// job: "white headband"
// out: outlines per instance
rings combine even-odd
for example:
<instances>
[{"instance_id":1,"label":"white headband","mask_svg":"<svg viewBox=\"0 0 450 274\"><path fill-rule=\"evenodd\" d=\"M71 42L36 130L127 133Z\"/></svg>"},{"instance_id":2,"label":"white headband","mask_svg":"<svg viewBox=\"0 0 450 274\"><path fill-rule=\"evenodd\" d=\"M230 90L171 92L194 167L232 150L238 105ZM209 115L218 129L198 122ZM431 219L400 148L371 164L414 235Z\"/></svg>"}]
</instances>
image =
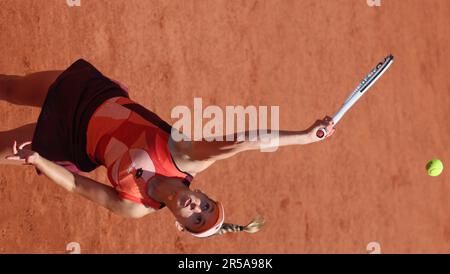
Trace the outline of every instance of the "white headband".
<instances>
[{"instance_id":1,"label":"white headband","mask_svg":"<svg viewBox=\"0 0 450 274\"><path fill-rule=\"evenodd\" d=\"M212 227L207 230L203 232L197 233L190 232L190 234L196 237L202 238L211 236L218 232L222 226L224 222L224 209L221 203L217 201L216 205L218 206L219 212L219 216L216 222Z\"/></svg>"}]
</instances>

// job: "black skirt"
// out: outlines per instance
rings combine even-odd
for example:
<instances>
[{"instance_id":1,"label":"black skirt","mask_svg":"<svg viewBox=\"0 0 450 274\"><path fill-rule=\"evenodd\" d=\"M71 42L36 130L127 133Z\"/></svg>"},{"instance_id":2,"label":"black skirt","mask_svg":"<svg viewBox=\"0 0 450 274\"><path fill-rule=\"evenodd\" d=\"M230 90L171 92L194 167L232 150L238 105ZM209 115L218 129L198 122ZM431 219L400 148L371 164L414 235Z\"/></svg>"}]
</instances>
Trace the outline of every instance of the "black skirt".
<instances>
[{"instance_id":1,"label":"black skirt","mask_svg":"<svg viewBox=\"0 0 450 274\"><path fill-rule=\"evenodd\" d=\"M98 107L107 100L114 97L121 96L129 98L128 93L117 84L101 73L92 65L83 59L79 59L63 72L50 87L39 116L32 142L32 150L37 152L46 159L56 162L70 161L81 171L88 172L93 170L99 165L90 160L87 154L86 148L87 138L87 129L90 118Z\"/></svg>"}]
</instances>

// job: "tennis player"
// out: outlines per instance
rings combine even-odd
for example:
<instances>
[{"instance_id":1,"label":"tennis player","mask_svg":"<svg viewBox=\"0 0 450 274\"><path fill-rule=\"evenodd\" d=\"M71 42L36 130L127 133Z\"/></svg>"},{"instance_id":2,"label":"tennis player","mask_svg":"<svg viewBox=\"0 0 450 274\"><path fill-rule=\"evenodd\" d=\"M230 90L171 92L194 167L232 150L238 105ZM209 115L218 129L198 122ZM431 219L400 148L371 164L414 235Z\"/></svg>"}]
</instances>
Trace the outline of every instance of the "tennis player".
<instances>
[{"instance_id":1,"label":"tennis player","mask_svg":"<svg viewBox=\"0 0 450 274\"><path fill-rule=\"evenodd\" d=\"M265 221L259 216L246 226L225 223L224 206L200 191L189 189L193 178L217 161L229 158L241 152L260 149L262 142L260 138L249 140L249 132L245 132L246 141L174 141L171 137L172 127L154 113L130 98L127 87L105 76L91 64L80 58L64 71L43 71L24 76L0 75L0 99L14 104L39 107L41 111L37 122L25 125L12 130L0 132L0 164L33 165L39 175L43 174L68 191L76 193L118 214L133 218L139 218L167 207L176 219L176 228L197 237L203 237L241 231L252 233L257 232ZM329 138L335 130L331 117L325 117L304 131L278 131L278 146L299 145L322 141L316 135L317 129L325 127ZM81 175L80 172L89 172L100 166L106 166L110 186Z\"/></svg>"}]
</instances>

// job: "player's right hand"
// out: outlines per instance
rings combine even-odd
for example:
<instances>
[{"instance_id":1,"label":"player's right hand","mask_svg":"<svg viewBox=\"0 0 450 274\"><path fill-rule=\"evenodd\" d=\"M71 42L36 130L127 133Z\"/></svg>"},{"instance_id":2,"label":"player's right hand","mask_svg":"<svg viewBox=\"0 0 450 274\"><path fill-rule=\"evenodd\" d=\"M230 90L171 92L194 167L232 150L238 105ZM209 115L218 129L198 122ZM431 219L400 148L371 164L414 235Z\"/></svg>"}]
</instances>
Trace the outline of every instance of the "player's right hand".
<instances>
[{"instance_id":1,"label":"player's right hand","mask_svg":"<svg viewBox=\"0 0 450 274\"><path fill-rule=\"evenodd\" d=\"M308 136L311 143L314 142L321 141L330 137L334 134L335 131L334 122L331 117L327 116L322 119L323 120L318 120L311 126L306 130ZM321 138L317 137L317 132L321 129L325 129L327 133L325 137Z\"/></svg>"}]
</instances>

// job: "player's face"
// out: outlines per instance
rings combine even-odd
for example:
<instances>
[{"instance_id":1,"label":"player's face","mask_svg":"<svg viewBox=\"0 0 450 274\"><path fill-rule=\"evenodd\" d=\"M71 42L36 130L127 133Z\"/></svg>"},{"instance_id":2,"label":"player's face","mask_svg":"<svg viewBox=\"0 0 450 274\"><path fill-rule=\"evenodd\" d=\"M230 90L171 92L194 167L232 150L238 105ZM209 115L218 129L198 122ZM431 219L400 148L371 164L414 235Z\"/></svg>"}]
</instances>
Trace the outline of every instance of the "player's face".
<instances>
[{"instance_id":1,"label":"player's face","mask_svg":"<svg viewBox=\"0 0 450 274\"><path fill-rule=\"evenodd\" d=\"M219 210L217 207L216 202L212 200L206 195L199 191L186 191L178 195L177 204L177 209L174 213L178 221L181 225L187 229L192 232L201 232L203 227L211 227L217 220L219 214Z\"/></svg>"}]
</instances>

